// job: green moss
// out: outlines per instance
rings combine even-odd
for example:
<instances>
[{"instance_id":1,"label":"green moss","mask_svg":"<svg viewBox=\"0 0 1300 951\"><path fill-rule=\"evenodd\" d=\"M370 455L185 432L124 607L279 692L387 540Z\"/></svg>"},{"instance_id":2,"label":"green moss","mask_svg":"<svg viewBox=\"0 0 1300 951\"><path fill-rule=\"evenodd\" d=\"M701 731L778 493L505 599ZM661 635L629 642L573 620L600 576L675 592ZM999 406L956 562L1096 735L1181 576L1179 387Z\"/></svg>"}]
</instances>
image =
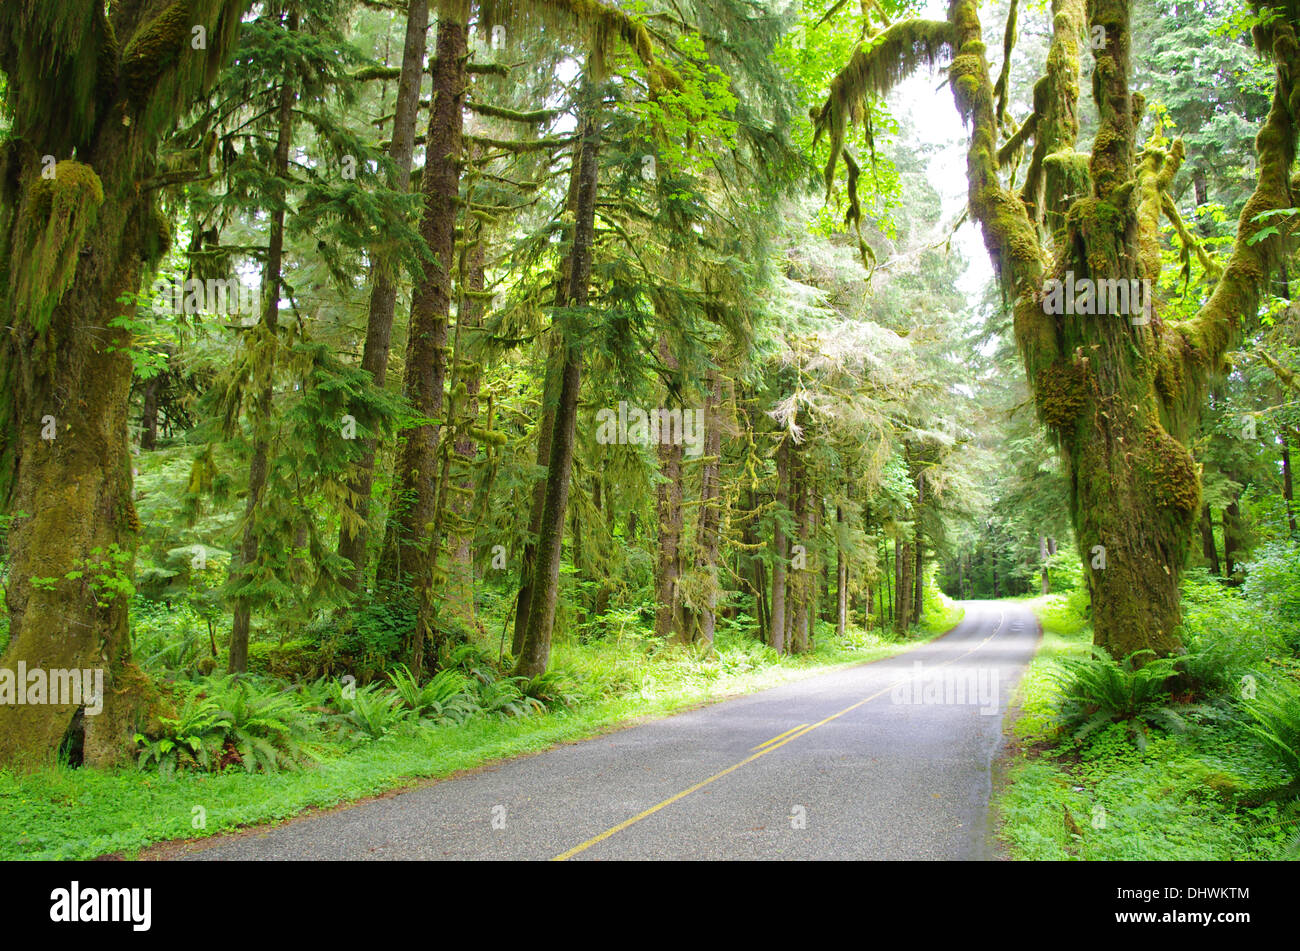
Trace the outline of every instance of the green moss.
<instances>
[{"instance_id":1,"label":"green moss","mask_svg":"<svg viewBox=\"0 0 1300 951\"><path fill-rule=\"evenodd\" d=\"M177 60L183 50L188 48L187 44L194 21L189 3L184 0L176 0L157 17L134 35L123 52L121 74L123 85L129 97L138 102L146 98L161 74Z\"/></svg>"},{"instance_id":2,"label":"green moss","mask_svg":"<svg viewBox=\"0 0 1300 951\"><path fill-rule=\"evenodd\" d=\"M173 237L170 219L155 205L147 209L141 237L141 257L150 266L154 265L170 251Z\"/></svg>"},{"instance_id":3,"label":"green moss","mask_svg":"<svg viewBox=\"0 0 1300 951\"><path fill-rule=\"evenodd\" d=\"M1199 473L1189 450L1157 424L1153 423L1145 430L1142 462L1154 490L1158 505L1186 514L1198 512L1201 504L1201 487Z\"/></svg>"},{"instance_id":4,"label":"green moss","mask_svg":"<svg viewBox=\"0 0 1300 951\"><path fill-rule=\"evenodd\" d=\"M56 306L74 279L80 252L87 234L93 226L104 197L102 182L90 166L70 160L57 163L54 178L37 177L29 188L26 205L16 225L14 281L11 298L16 315L27 320L39 330L45 331Z\"/></svg>"},{"instance_id":5,"label":"green moss","mask_svg":"<svg viewBox=\"0 0 1300 951\"><path fill-rule=\"evenodd\" d=\"M1074 425L1087 400L1086 369L1082 365L1065 363L1059 360L1039 370L1034 379L1034 395L1040 418L1045 424L1065 431Z\"/></svg>"},{"instance_id":6,"label":"green moss","mask_svg":"<svg viewBox=\"0 0 1300 951\"><path fill-rule=\"evenodd\" d=\"M963 47L962 53L954 58L949 70L949 79L957 95L958 104L964 118L969 119L975 109L984 72L984 65L980 54L968 52L968 48L976 44L968 43Z\"/></svg>"}]
</instances>

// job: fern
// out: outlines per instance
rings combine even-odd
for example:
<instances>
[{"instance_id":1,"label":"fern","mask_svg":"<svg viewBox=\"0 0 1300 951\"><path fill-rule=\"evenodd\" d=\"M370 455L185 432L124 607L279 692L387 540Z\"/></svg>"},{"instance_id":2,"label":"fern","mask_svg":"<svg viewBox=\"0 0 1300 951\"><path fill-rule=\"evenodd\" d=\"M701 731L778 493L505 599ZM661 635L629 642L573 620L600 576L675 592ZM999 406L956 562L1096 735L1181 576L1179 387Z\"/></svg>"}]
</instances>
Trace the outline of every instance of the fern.
<instances>
[{"instance_id":1,"label":"fern","mask_svg":"<svg viewBox=\"0 0 1300 951\"><path fill-rule=\"evenodd\" d=\"M415 717L437 724L460 723L481 710L465 674L458 670L450 669L441 671L425 685L420 685L407 666L403 665L389 673L389 678L400 701Z\"/></svg>"},{"instance_id":2,"label":"fern","mask_svg":"<svg viewBox=\"0 0 1300 951\"><path fill-rule=\"evenodd\" d=\"M357 690L354 697L346 702L347 708L342 717L344 724L358 734L377 739L389 733L412 718L412 711L403 707L402 700L398 695L384 690L375 683Z\"/></svg>"},{"instance_id":3,"label":"fern","mask_svg":"<svg viewBox=\"0 0 1300 951\"><path fill-rule=\"evenodd\" d=\"M1122 722L1127 724L1134 741L1139 748L1145 748L1147 725L1179 733L1188 727L1183 714L1201 708L1187 707L1176 709L1169 704L1168 680L1178 674L1176 658L1156 658L1152 650L1137 651L1118 663L1102 648L1094 646L1090 657L1065 662L1050 675L1061 689L1056 718L1058 725L1080 743L1111 723ZM1144 655L1151 655L1151 659L1141 666L1136 662Z\"/></svg>"},{"instance_id":4,"label":"fern","mask_svg":"<svg viewBox=\"0 0 1300 951\"><path fill-rule=\"evenodd\" d=\"M1247 727L1248 732L1260 742L1268 758L1277 766L1287 772L1293 785L1300 785L1300 684L1292 680L1274 682L1259 693L1257 697L1244 703L1245 710L1254 722Z\"/></svg>"}]
</instances>

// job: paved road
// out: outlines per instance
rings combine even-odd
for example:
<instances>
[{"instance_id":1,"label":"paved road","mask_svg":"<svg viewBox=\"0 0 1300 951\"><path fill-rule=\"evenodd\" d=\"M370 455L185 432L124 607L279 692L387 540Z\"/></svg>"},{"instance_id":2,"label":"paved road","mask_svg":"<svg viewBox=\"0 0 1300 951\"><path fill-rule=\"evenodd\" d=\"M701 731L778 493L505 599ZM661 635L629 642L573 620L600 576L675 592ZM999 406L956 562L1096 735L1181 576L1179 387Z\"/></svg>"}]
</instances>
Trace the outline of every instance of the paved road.
<instances>
[{"instance_id":1,"label":"paved road","mask_svg":"<svg viewBox=\"0 0 1300 951\"><path fill-rule=\"evenodd\" d=\"M986 824L993 758L1001 742L1002 713L1036 644L1037 623L1030 610L1008 603L968 602L964 621L946 636L890 659L827 674L519 759L402 794L225 840L185 856L194 859L672 859L980 859L993 857Z\"/></svg>"}]
</instances>

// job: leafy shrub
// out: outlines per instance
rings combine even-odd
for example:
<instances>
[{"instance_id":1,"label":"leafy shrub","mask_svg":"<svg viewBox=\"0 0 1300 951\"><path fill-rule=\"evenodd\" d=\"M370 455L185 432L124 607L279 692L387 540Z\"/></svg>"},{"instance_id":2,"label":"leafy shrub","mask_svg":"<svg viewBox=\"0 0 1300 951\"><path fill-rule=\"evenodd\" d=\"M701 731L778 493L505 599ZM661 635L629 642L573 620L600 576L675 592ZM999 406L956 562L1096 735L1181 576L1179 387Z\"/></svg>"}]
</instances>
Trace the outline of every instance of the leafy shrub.
<instances>
[{"instance_id":1,"label":"leafy shrub","mask_svg":"<svg viewBox=\"0 0 1300 951\"><path fill-rule=\"evenodd\" d=\"M248 670L253 673L263 673L287 680L295 680L312 676L318 669L317 646L304 637L279 644L262 641L252 641L248 647Z\"/></svg>"},{"instance_id":2,"label":"leafy shrub","mask_svg":"<svg viewBox=\"0 0 1300 951\"><path fill-rule=\"evenodd\" d=\"M1050 591L1054 593L1070 592L1086 586L1083 580L1083 565L1078 553L1071 545L1060 549L1054 555L1050 555L1046 563Z\"/></svg>"},{"instance_id":3,"label":"leafy shrub","mask_svg":"<svg viewBox=\"0 0 1300 951\"><path fill-rule=\"evenodd\" d=\"M1273 619L1278 631L1292 650L1300 650L1300 545L1287 542L1274 542L1259 546L1254 552L1251 560L1246 566L1246 580L1242 590L1246 599L1268 613Z\"/></svg>"},{"instance_id":4,"label":"leafy shrub","mask_svg":"<svg viewBox=\"0 0 1300 951\"><path fill-rule=\"evenodd\" d=\"M1056 717L1058 725L1080 743L1101 728L1113 723L1126 723L1138 748L1146 746L1145 725L1150 725L1176 731L1186 729L1186 723L1181 714L1169 705L1168 681L1178 673L1175 658L1155 658L1152 650L1137 651L1118 663L1102 648L1094 646L1090 657L1064 660L1049 676L1061 688ZM1153 658L1139 668L1136 661L1145 654Z\"/></svg>"},{"instance_id":5,"label":"leafy shrub","mask_svg":"<svg viewBox=\"0 0 1300 951\"><path fill-rule=\"evenodd\" d=\"M450 655L448 669L454 669L463 673L468 679L472 688L480 694L479 700L485 710L489 709L488 704L483 703L482 689L502 679L502 672L498 667L495 658L488 652L472 644L466 643L457 647Z\"/></svg>"},{"instance_id":6,"label":"leafy shrub","mask_svg":"<svg viewBox=\"0 0 1300 951\"><path fill-rule=\"evenodd\" d=\"M192 669L203 655L209 654L209 630L204 618L189 604L181 603L169 607L166 603L138 597L132 601L131 618L132 652L140 666L147 668L165 668L173 670Z\"/></svg>"},{"instance_id":7,"label":"leafy shrub","mask_svg":"<svg viewBox=\"0 0 1300 951\"><path fill-rule=\"evenodd\" d=\"M1269 653L1277 646L1270 619L1233 589L1226 586L1202 569L1195 569L1187 573L1182 586L1184 619L1179 634L1188 652L1177 664L1200 692L1208 696L1231 696L1236 694L1242 677L1265 668Z\"/></svg>"},{"instance_id":8,"label":"leafy shrub","mask_svg":"<svg viewBox=\"0 0 1300 951\"><path fill-rule=\"evenodd\" d=\"M536 712L544 713L546 709L544 702L525 694L521 688L527 681L521 677L502 677L480 685L478 689L478 701L484 712L507 716L524 716Z\"/></svg>"},{"instance_id":9,"label":"leafy shrub","mask_svg":"<svg viewBox=\"0 0 1300 951\"><path fill-rule=\"evenodd\" d=\"M770 646L752 637L734 633L720 631L715 640L715 648L721 670L729 674L745 673L779 663L781 657Z\"/></svg>"},{"instance_id":10,"label":"leafy shrub","mask_svg":"<svg viewBox=\"0 0 1300 951\"><path fill-rule=\"evenodd\" d=\"M280 767L293 767L308 752L303 743L309 732L310 721L292 689L278 689L265 686L252 679L228 677L219 682L212 698L220 708L223 721L226 725L223 746L233 748L247 771L254 772L260 767L264 772L274 772Z\"/></svg>"},{"instance_id":11,"label":"leafy shrub","mask_svg":"<svg viewBox=\"0 0 1300 951\"><path fill-rule=\"evenodd\" d=\"M321 675L351 672L364 684L381 677L400 654L406 639L416 622L416 607L410 588L386 588L386 590L351 613L341 618L331 614L322 615L310 624L305 633L306 640L315 647L315 672Z\"/></svg>"},{"instance_id":12,"label":"leafy shrub","mask_svg":"<svg viewBox=\"0 0 1300 951\"><path fill-rule=\"evenodd\" d=\"M583 684L571 673L557 668L553 668L541 674L523 681L520 685L521 694L525 697L534 699L542 704L544 708L552 708L556 706L573 707L584 700Z\"/></svg>"}]
</instances>

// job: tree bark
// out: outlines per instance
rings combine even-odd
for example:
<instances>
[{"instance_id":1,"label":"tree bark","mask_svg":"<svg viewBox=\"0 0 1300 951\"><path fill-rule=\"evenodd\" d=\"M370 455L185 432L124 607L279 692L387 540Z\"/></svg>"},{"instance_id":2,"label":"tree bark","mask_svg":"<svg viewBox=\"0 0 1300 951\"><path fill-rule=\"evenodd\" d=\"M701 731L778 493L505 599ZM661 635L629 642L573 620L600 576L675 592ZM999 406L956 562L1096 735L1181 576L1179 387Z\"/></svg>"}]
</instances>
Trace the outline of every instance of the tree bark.
<instances>
[{"instance_id":1,"label":"tree bark","mask_svg":"<svg viewBox=\"0 0 1300 951\"><path fill-rule=\"evenodd\" d=\"M711 366L706 375L703 413L705 430L701 471L701 507L698 528L698 554L697 569L704 574L708 590L705 596L705 603L698 616L694 639L712 645L715 638L717 598L720 587L718 566L721 540L720 469L721 439L721 380L717 369Z\"/></svg>"},{"instance_id":2,"label":"tree bark","mask_svg":"<svg viewBox=\"0 0 1300 951\"><path fill-rule=\"evenodd\" d=\"M404 193L409 189L428 28L429 0L409 0L403 56L396 100L392 139L389 154L395 168L391 187ZM364 443L355 475L348 485L355 521L345 517L340 528L338 554L353 564L344 584L355 593L364 587L369 539L369 518L377 442L368 438ZM392 263L380 258L373 263L369 311L361 367L370 373L374 386L381 390L385 385L398 287L398 275Z\"/></svg>"},{"instance_id":3,"label":"tree bark","mask_svg":"<svg viewBox=\"0 0 1300 951\"><path fill-rule=\"evenodd\" d=\"M475 624L472 545L473 539L473 489L472 470L479 446L471 431L479 416L479 394L481 386L480 357L475 338L482 325L485 307L481 296L485 286L485 254L482 234L465 252L463 265L464 289L457 316L456 362L458 386L463 383L464 394L457 415L459 419L453 450L461 472L451 502L450 565L448 575L447 596L448 606L467 630Z\"/></svg>"},{"instance_id":4,"label":"tree bark","mask_svg":"<svg viewBox=\"0 0 1300 951\"><path fill-rule=\"evenodd\" d=\"M683 642L687 640L683 622L682 600L678 587L683 565L682 550L682 535L684 524L682 473L683 445L661 438L657 447L660 480L656 486L656 518L658 526L658 544L655 579L656 610L655 632L658 637ZM679 364L666 339L661 337L659 343L659 358L670 372L677 372Z\"/></svg>"},{"instance_id":5,"label":"tree bark","mask_svg":"<svg viewBox=\"0 0 1300 951\"><path fill-rule=\"evenodd\" d=\"M581 380L582 359L580 315L558 315L560 327L552 327L561 341L563 360L547 478L544 510L539 531L530 610L525 638L514 671L517 676L536 677L548 668L557 599L562 537L571 479L576 416ZM569 304L578 313L587 307L592 266L595 210L598 190L601 127L598 106L593 106L581 123L580 169L572 244Z\"/></svg>"},{"instance_id":6,"label":"tree bark","mask_svg":"<svg viewBox=\"0 0 1300 951\"><path fill-rule=\"evenodd\" d=\"M430 571L425 538L435 508L437 454L447 368L447 342L452 290L452 272L462 156L463 110L466 82L468 4L464 1L444 4L438 24L425 164L421 184L425 202L420 231L433 260L413 289L404 389L413 410L426 421L409 428L399 449L379 576L381 584L404 586ZM411 646L413 655L421 648L417 642Z\"/></svg>"},{"instance_id":7,"label":"tree bark","mask_svg":"<svg viewBox=\"0 0 1300 951\"><path fill-rule=\"evenodd\" d=\"M844 637L847 629L848 599L848 572L849 568L847 556L840 538L843 530L844 515L842 506L837 505L836 510L837 533L836 614L837 636ZM868 590L867 600L870 605L870 591Z\"/></svg>"},{"instance_id":8,"label":"tree bark","mask_svg":"<svg viewBox=\"0 0 1300 951\"><path fill-rule=\"evenodd\" d=\"M1285 501L1289 533L1294 538L1297 534L1297 519L1295 509L1293 490L1293 481L1289 446L1287 441L1288 437L1284 430L1282 437L1281 455L1283 494Z\"/></svg>"},{"instance_id":9,"label":"tree bark","mask_svg":"<svg viewBox=\"0 0 1300 951\"><path fill-rule=\"evenodd\" d=\"M769 644L779 653L786 653L786 604L788 541L781 523L789 509L790 498L791 462L790 436L783 435L775 457L777 479L776 508L773 536L773 550L772 581Z\"/></svg>"},{"instance_id":10,"label":"tree bark","mask_svg":"<svg viewBox=\"0 0 1300 951\"><path fill-rule=\"evenodd\" d=\"M1040 536L1039 543L1039 552L1041 568L1041 595L1048 595L1050 592L1050 582L1047 564L1048 552L1047 540L1045 536Z\"/></svg>"},{"instance_id":11,"label":"tree bark","mask_svg":"<svg viewBox=\"0 0 1300 951\"><path fill-rule=\"evenodd\" d=\"M159 403L159 392L166 372L157 374L146 382L143 394L143 401L141 421L141 450L146 451L156 450L157 442Z\"/></svg>"},{"instance_id":12,"label":"tree bark","mask_svg":"<svg viewBox=\"0 0 1300 951\"><path fill-rule=\"evenodd\" d=\"M1200 524L1200 532L1202 547L1202 552L1211 573L1217 576L1222 576L1221 565L1214 536L1212 512L1208 503L1202 509Z\"/></svg>"},{"instance_id":13,"label":"tree bark","mask_svg":"<svg viewBox=\"0 0 1300 951\"><path fill-rule=\"evenodd\" d=\"M899 634L906 634L912 622L911 609L914 596L913 585L914 557L912 543L904 541L899 535L895 540L896 602L894 617L894 631Z\"/></svg>"},{"instance_id":14,"label":"tree bark","mask_svg":"<svg viewBox=\"0 0 1300 951\"><path fill-rule=\"evenodd\" d=\"M1245 554L1246 548L1245 532L1239 502L1235 500L1225 506L1222 517L1224 541L1224 555L1225 577L1230 583L1239 584L1241 580L1237 575L1237 556Z\"/></svg>"},{"instance_id":15,"label":"tree bark","mask_svg":"<svg viewBox=\"0 0 1300 951\"><path fill-rule=\"evenodd\" d=\"M528 534L522 558L520 587L517 595L511 656L518 658L522 651L531 612L537 546L545 505L547 479L544 474L534 482L531 495ZM549 465L552 436L559 394L564 352L559 334L553 326L548 345L541 412L538 428L536 464L542 470ZM572 241L561 263L556 283L554 306L557 312L568 305L573 261ZM582 162L582 142L575 142L566 208L575 214L579 191ZM628 542L634 541L636 532L636 512L629 519Z\"/></svg>"},{"instance_id":16,"label":"tree bark","mask_svg":"<svg viewBox=\"0 0 1300 951\"><path fill-rule=\"evenodd\" d=\"M94 590L98 573L131 578L139 523L133 500L127 429L132 372L130 331L111 325L132 312L117 301L140 290L144 225L153 209L137 184L151 174L160 134L205 85L203 68L188 82L156 56L180 59L191 50L161 47L148 62L94 42L78 49L58 41L59 10L32 16L37 3L0 5L0 67L8 81L10 142L0 163L0 269L9 278L34 274L35 263L13 237L37 223L42 190L81 216L86 229L67 243L63 260L72 263L67 282L39 287L52 310L43 316L21 306L6 288L0 354L0 495L9 523L5 595L10 637L0 668L103 670L103 709L98 716L78 717L79 704L0 704L0 766L28 769L51 756L68 734L82 730L84 764L103 767L124 761L134 733L148 715L148 678L131 662L127 596ZM137 3L100 11L92 32L107 39L109 22L123 38L151 28L168 8ZM71 73L85 74L83 55L104 57L98 75L110 78L107 89L95 79L97 96L78 95ZM66 110L56 116L23 108L20 94L46 88ZM118 96L115 75L125 65L144 83L135 101ZM229 35L218 34L201 55L215 72L230 51ZM41 178L43 154L68 155L78 155L49 181ZM214 23L241 16L248 4L233 2L213 6ZM156 96L160 81L177 87L166 102ZM53 584L33 584L35 578L54 578ZM153 121L138 121L147 108Z\"/></svg>"}]
</instances>

